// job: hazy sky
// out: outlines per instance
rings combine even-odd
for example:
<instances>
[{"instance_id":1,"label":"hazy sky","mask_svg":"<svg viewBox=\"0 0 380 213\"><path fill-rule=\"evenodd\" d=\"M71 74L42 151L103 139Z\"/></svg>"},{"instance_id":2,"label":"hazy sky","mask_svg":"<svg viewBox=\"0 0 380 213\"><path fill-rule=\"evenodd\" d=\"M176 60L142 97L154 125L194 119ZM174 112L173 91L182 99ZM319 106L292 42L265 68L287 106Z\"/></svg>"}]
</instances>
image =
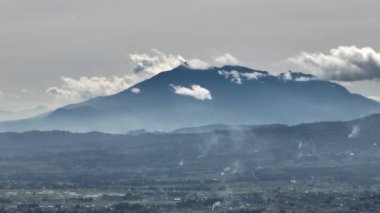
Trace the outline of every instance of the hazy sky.
<instances>
[{"instance_id":1,"label":"hazy sky","mask_svg":"<svg viewBox=\"0 0 380 213\"><path fill-rule=\"evenodd\" d=\"M380 31L380 1L370 0L332 0L328 1L304 0L161 0L0 0L0 109L22 109L42 105L56 106L70 101L59 100L46 92L50 88L62 88L67 84L62 77L74 80L84 76L92 81L94 76L106 81L114 77L109 83L127 84L118 82L117 77L128 75L136 65L129 54L144 57L143 53L155 54L151 49L157 49L163 54L173 54L174 58L179 55L187 59L198 59L212 64L215 57L228 53L238 59L241 64L255 68L279 73L290 69L298 70L302 67L308 68L310 64L309 55L315 69L313 73L324 72L322 76L332 80L343 80L348 89L366 96L380 97L380 53L379 35ZM336 68L341 68L349 74L332 73ZM365 58L357 61L359 55ZM338 49L339 45L347 48ZM372 49L361 49L368 46ZM299 54L307 51L306 55Z\"/></svg>"}]
</instances>

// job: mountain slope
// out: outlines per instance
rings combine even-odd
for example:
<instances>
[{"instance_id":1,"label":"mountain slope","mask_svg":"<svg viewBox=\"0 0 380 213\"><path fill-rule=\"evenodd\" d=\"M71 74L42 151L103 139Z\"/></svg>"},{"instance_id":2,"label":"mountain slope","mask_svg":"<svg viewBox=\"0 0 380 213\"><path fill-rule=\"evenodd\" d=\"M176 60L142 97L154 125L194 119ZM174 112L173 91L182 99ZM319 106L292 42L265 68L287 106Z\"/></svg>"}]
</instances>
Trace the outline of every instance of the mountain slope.
<instances>
[{"instance_id":1,"label":"mountain slope","mask_svg":"<svg viewBox=\"0 0 380 213\"><path fill-rule=\"evenodd\" d=\"M19 111L14 111L16 112L10 111L0 111L0 121L18 120L27 118L31 118L48 112L50 109L44 106L37 106L36 108Z\"/></svg>"},{"instance_id":2,"label":"mountain slope","mask_svg":"<svg viewBox=\"0 0 380 213\"><path fill-rule=\"evenodd\" d=\"M8 154L16 152L20 154L27 153L43 153L49 151L56 155L56 151L103 150L110 150L123 153L123 157L137 157L149 161L153 158L157 158L148 163L148 165L155 161L166 161L166 166L177 163L181 157L187 160L198 161L202 155L205 162L213 157L224 159L236 157L241 158L260 158L266 155L277 158L283 157L295 160L300 158L299 154L306 154L318 156L321 161L326 160L322 156L335 159L340 152L348 154L352 152L363 158L369 157L365 152L371 152L380 159L378 150L380 146L380 132L378 128L380 124L380 114L375 114L358 119L338 122L320 122L300 124L291 126L285 125L229 126L220 125L213 130L207 129L199 132L200 127L194 131L187 131L182 133L178 131L162 133L143 133L138 135L130 134L109 134L96 132L82 133L75 133L60 131L34 131L22 133L0 133L0 147L3 152ZM135 166L135 162L131 159L131 165ZM128 149L127 155L123 152ZM218 164L221 160L213 162Z\"/></svg>"},{"instance_id":3,"label":"mountain slope","mask_svg":"<svg viewBox=\"0 0 380 213\"><path fill-rule=\"evenodd\" d=\"M214 67L207 70L194 70L185 65L181 65L173 70L161 73L130 88L115 95L95 98L78 104L69 105L59 109L42 118L2 123L0 125L1 130L15 131L36 129L43 130L58 129L78 132L95 130L109 132L124 132L135 129L160 130L169 130L183 127L204 125L216 123L231 124L270 124L275 123L292 124L328 120L348 120L363 116L380 111L380 104L359 95L349 93L344 87L334 83L314 79L311 75L291 72L277 76L270 75L268 72L255 70L239 66L225 66L220 68ZM209 98L202 100L193 97L204 91L209 91ZM175 90L179 88L185 89L185 95L176 94L181 93ZM202 91L195 91L193 86L198 84Z\"/></svg>"}]
</instances>

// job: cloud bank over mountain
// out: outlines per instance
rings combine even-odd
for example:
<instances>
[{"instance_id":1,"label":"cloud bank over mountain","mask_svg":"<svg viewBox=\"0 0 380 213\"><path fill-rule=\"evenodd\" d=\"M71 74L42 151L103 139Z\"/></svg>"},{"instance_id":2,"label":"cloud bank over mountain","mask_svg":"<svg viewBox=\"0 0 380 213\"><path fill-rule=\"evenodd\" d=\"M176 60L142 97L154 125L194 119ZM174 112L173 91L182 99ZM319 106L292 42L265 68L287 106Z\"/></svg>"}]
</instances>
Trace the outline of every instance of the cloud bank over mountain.
<instances>
[{"instance_id":1,"label":"cloud bank over mountain","mask_svg":"<svg viewBox=\"0 0 380 213\"><path fill-rule=\"evenodd\" d=\"M75 104L71 104L57 109L42 117L19 121L9 122L0 122L0 131L61 130L80 132L97 131L116 133L139 129L144 129L150 131L164 131L183 127L216 124L271 124L275 123L286 124L331 120L341 121L360 117L375 113L380 112L380 103L368 99L360 95L350 93L347 89L333 82L315 79L309 74L294 72L273 75L265 71L256 70L246 67L231 65L220 67L211 67L207 70L201 69L194 70L185 63L172 70L160 73L151 78L138 83L119 93L110 96L98 97ZM77 90L83 91L73 82L67 81ZM115 88L103 87L102 89L111 91Z\"/></svg>"},{"instance_id":2,"label":"cloud bank over mountain","mask_svg":"<svg viewBox=\"0 0 380 213\"><path fill-rule=\"evenodd\" d=\"M111 95L117 93L142 81L152 77L162 72L171 70L186 62L187 66L192 69L205 70L211 67L209 63L196 58L186 59L180 55L166 54L153 48L149 53L136 53L128 55L131 62L132 63L131 72L122 76L95 76L91 77L83 76L79 78L62 77L62 85L58 86L54 86L47 89L46 93L52 96L53 98L58 99L67 103L71 103L89 99L99 96ZM231 54L227 53L221 56L217 56L213 58L213 63L219 65L236 64L240 61ZM191 89L188 89L198 94L193 97L200 97L198 92L206 92L199 87L195 87ZM134 89L132 92L137 93L141 92ZM206 100L210 97L206 95ZM184 91L182 88L180 91Z\"/></svg>"},{"instance_id":3,"label":"cloud bank over mountain","mask_svg":"<svg viewBox=\"0 0 380 213\"><path fill-rule=\"evenodd\" d=\"M192 58L188 59L180 55L172 54L167 54L153 48L149 53L137 53L129 54L128 56L132 65L129 72L120 76L84 76L77 78L67 77L62 77L62 84L58 86L53 86L47 89L46 93L50 95L55 99L65 104L77 102L99 96L104 96L117 93L134 85L137 83L150 78L162 72L173 69L186 62L187 66L191 69L202 70L206 70L212 66L235 65L241 63L237 58L228 53L212 57L209 62L196 58ZM296 65L304 71L311 73L315 78L344 82L350 82L364 80L371 80L378 81L380 78L380 53L369 47L360 48L355 46L340 46L340 47L332 49L327 53L315 53L303 52L297 56L287 59L294 65ZM240 84L244 81L260 78L264 74L258 73L248 74L235 72L221 72L220 74L229 79L235 83ZM307 80L311 77L301 77L297 80ZM283 75L285 79L290 76Z\"/></svg>"},{"instance_id":4,"label":"cloud bank over mountain","mask_svg":"<svg viewBox=\"0 0 380 213\"><path fill-rule=\"evenodd\" d=\"M312 53L304 52L297 56L289 59L289 61L299 66L303 69L309 71L314 75L320 78L328 80L345 81L376 80L380 80L380 53L369 47L360 48L355 46L340 46L337 48L331 49L328 54L320 53Z\"/></svg>"},{"instance_id":5,"label":"cloud bank over mountain","mask_svg":"<svg viewBox=\"0 0 380 213\"><path fill-rule=\"evenodd\" d=\"M57 98L62 98L71 101L75 101L89 99L98 96L110 95L122 90L129 86L133 82L134 78L122 77L113 76L111 77L81 77L77 79L67 77L63 77L62 80L63 83L61 87L54 87L48 88L46 92L51 95Z\"/></svg>"}]
</instances>

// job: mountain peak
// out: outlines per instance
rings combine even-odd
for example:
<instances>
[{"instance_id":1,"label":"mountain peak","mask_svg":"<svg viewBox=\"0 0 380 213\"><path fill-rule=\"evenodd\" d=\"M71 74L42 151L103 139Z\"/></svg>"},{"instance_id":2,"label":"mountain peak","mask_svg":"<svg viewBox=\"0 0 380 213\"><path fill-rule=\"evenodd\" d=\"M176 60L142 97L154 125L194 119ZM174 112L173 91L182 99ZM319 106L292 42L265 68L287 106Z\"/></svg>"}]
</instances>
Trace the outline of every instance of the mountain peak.
<instances>
[{"instance_id":1,"label":"mountain peak","mask_svg":"<svg viewBox=\"0 0 380 213\"><path fill-rule=\"evenodd\" d=\"M211 67L207 69L195 69L186 62L170 71L161 73L151 78L132 86L138 88L139 92L135 93L128 89L117 94L93 99L81 103L63 107L68 110L57 110L42 118L32 120L0 124L0 130L15 131L20 131L30 130L27 128L70 130L78 132L91 131L116 132L124 132L134 129L145 129L149 131L164 130L170 130L188 126L199 126L218 123L227 124L246 124L250 125L279 123L288 124L329 120L350 120L373 113L380 112L380 104L359 95L352 94L343 87L331 82L320 80L316 81L312 75L303 73L290 71L276 76L264 71L255 70L247 67L235 65L228 65L220 67ZM206 101L197 98L205 94L212 98Z\"/></svg>"},{"instance_id":2,"label":"mountain peak","mask_svg":"<svg viewBox=\"0 0 380 213\"><path fill-rule=\"evenodd\" d=\"M196 70L209 71L232 71L240 73L250 73L254 72L259 73L265 75L269 75L269 72L265 71L257 70L247 67L239 65L225 65L220 67L212 66L206 67L208 68L203 67L199 67L189 64L189 62L185 61L177 67L172 70L173 71L181 70L184 71L192 71Z\"/></svg>"},{"instance_id":3,"label":"mountain peak","mask_svg":"<svg viewBox=\"0 0 380 213\"><path fill-rule=\"evenodd\" d=\"M257 70L243 66L237 65L225 65L217 69L221 70L230 71L235 71L244 73L251 72L256 72L267 75L270 74L266 71Z\"/></svg>"}]
</instances>

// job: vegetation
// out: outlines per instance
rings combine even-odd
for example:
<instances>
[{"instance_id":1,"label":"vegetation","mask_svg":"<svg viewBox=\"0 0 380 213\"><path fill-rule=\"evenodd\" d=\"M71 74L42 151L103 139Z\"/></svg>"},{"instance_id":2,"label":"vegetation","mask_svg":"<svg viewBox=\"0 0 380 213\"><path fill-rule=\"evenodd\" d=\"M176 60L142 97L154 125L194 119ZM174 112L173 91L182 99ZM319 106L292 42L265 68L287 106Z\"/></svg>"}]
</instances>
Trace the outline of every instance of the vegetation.
<instances>
[{"instance_id":1,"label":"vegetation","mask_svg":"<svg viewBox=\"0 0 380 213\"><path fill-rule=\"evenodd\" d=\"M130 135L113 135L98 133L76 134L65 132L0 133L0 212L211 212L375 212L380 210L380 155L377 144L380 135L372 118L356 123L323 123L302 125L290 127L280 125L246 128L242 130L229 130L201 133L178 133ZM351 138L353 126L359 126L360 133Z\"/></svg>"}]
</instances>

